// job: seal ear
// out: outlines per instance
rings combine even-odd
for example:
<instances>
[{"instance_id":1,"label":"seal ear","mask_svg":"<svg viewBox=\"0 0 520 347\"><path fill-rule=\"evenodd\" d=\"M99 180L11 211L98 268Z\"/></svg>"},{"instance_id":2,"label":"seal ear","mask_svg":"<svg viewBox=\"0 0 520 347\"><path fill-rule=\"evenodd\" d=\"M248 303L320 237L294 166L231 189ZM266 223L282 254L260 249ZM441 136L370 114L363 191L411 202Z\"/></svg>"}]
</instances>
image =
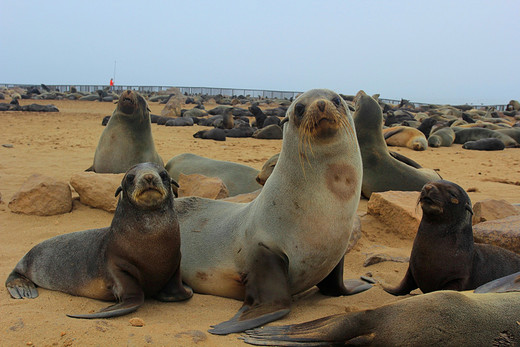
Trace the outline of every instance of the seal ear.
<instances>
[{"instance_id":1,"label":"seal ear","mask_svg":"<svg viewBox=\"0 0 520 347\"><path fill-rule=\"evenodd\" d=\"M172 178L171 181L172 186L172 190L174 194L175 198L178 198L178 188L180 187L178 183Z\"/></svg>"},{"instance_id":2,"label":"seal ear","mask_svg":"<svg viewBox=\"0 0 520 347\"><path fill-rule=\"evenodd\" d=\"M121 187L123 186L119 186L116 191L115 193L115 197L117 197L121 192L123 188Z\"/></svg>"},{"instance_id":3,"label":"seal ear","mask_svg":"<svg viewBox=\"0 0 520 347\"><path fill-rule=\"evenodd\" d=\"M468 203L466 203L465 208L465 209L469 211L472 216L474 213L470 204Z\"/></svg>"},{"instance_id":4,"label":"seal ear","mask_svg":"<svg viewBox=\"0 0 520 347\"><path fill-rule=\"evenodd\" d=\"M172 178L171 180L171 184L172 184L178 188L180 187L178 183Z\"/></svg>"},{"instance_id":5,"label":"seal ear","mask_svg":"<svg viewBox=\"0 0 520 347\"><path fill-rule=\"evenodd\" d=\"M288 120L289 122L289 118L287 116L283 118L280 123L280 127L283 127L283 123L284 125Z\"/></svg>"}]
</instances>

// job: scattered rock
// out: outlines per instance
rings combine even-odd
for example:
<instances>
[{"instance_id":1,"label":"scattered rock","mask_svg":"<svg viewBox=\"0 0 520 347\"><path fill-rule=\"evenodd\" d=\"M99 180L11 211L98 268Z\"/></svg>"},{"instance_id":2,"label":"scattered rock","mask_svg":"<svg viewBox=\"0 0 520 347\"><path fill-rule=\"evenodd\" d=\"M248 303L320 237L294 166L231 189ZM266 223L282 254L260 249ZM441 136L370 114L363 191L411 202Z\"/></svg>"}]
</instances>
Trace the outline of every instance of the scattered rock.
<instances>
[{"instance_id":1,"label":"scattered rock","mask_svg":"<svg viewBox=\"0 0 520 347\"><path fill-rule=\"evenodd\" d=\"M103 174L91 172L82 172L72 176L70 183L79 195L81 203L95 208L99 208L109 212L114 212L117 205L118 199L115 195L116 190L120 185L124 174Z\"/></svg>"},{"instance_id":2,"label":"scattered rock","mask_svg":"<svg viewBox=\"0 0 520 347\"><path fill-rule=\"evenodd\" d=\"M145 325L144 321L140 318L134 317L129 320L130 325L131 325L135 327L143 327Z\"/></svg>"},{"instance_id":3,"label":"scattered rock","mask_svg":"<svg viewBox=\"0 0 520 347\"><path fill-rule=\"evenodd\" d=\"M399 262L404 263L409 262L410 258L408 257L396 257L381 253L376 254L368 255L363 265L365 267L376 264L382 262L388 261Z\"/></svg>"},{"instance_id":4,"label":"scattered rock","mask_svg":"<svg viewBox=\"0 0 520 347\"><path fill-rule=\"evenodd\" d=\"M372 194L367 205L367 210L368 214L377 217L383 223L388 226L392 232L407 238L414 238L418 229L422 216L422 209L418 206L417 202L421 192L409 191L386 191Z\"/></svg>"},{"instance_id":5,"label":"scattered rock","mask_svg":"<svg viewBox=\"0 0 520 347\"><path fill-rule=\"evenodd\" d=\"M179 176L179 197L191 196L195 196L213 199L221 199L226 198L230 195L228 189L223 181L217 177L209 177L198 174L183 175L182 172Z\"/></svg>"},{"instance_id":6,"label":"scattered rock","mask_svg":"<svg viewBox=\"0 0 520 347\"><path fill-rule=\"evenodd\" d=\"M14 147L13 144L2 144L2 147L9 148L13 148Z\"/></svg>"},{"instance_id":7,"label":"scattered rock","mask_svg":"<svg viewBox=\"0 0 520 347\"><path fill-rule=\"evenodd\" d=\"M504 200L487 199L482 201L476 202L473 207L473 211L472 224L474 225L479 223L488 221L493 220L500 219L511 216L520 214L520 211L514 206L508 202Z\"/></svg>"},{"instance_id":8,"label":"scattered rock","mask_svg":"<svg viewBox=\"0 0 520 347\"><path fill-rule=\"evenodd\" d=\"M165 106L161 112L161 116L168 117L181 117L181 110L186 98L181 92L178 88L171 88L168 90L171 96Z\"/></svg>"},{"instance_id":9,"label":"scattered rock","mask_svg":"<svg viewBox=\"0 0 520 347\"><path fill-rule=\"evenodd\" d=\"M520 215L516 215L501 219L493 220L477 224L473 226L473 234L475 242L491 244L501 247L520 254Z\"/></svg>"},{"instance_id":10,"label":"scattered rock","mask_svg":"<svg viewBox=\"0 0 520 347\"><path fill-rule=\"evenodd\" d=\"M67 213L72 210L72 195L70 187L67 183L57 181L53 178L38 174L34 174L25 181L20 189L13 197L8 206L12 212L26 214L45 216Z\"/></svg>"},{"instance_id":11,"label":"scattered rock","mask_svg":"<svg viewBox=\"0 0 520 347\"><path fill-rule=\"evenodd\" d=\"M182 332L175 335L175 337L179 338L183 336L184 335L191 336L192 338L192 342L197 343L203 341L205 341L207 338L206 334L203 332L199 330L190 330L188 331Z\"/></svg>"}]
</instances>

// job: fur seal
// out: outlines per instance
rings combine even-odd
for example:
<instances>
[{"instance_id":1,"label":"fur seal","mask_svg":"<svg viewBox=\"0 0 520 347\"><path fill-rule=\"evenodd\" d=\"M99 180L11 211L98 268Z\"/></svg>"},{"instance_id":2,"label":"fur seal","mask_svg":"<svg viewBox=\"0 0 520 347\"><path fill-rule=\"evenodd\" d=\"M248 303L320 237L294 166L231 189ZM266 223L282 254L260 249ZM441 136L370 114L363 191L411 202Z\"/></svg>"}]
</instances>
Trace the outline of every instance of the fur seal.
<instances>
[{"instance_id":1,"label":"fur seal","mask_svg":"<svg viewBox=\"0 0 520 347\"><path fill-rule=\"evenodd\" d=\"M364 197L369 198L372 192L380 192L392 190L413 191L420 191L425 183L440 179L439 175L433 170L422 168L417 168L395 158L390 154L381 130L383 119L381 108L375 100L363 92L359 92L357 97L356 106L356 110L353 117L355 122L357 136L363 160L363 176L362 193Z\"/></svg>"},{"instance_id":2,"label":"fur seal","mask_svg":"<svg viewBox=\"0 0 520 347\"><path fill-rule=\"evenodd\" d=\"M192 197L177 199L176 204L182 236L182 279L197 292L245 300L243 306L233 318L215 326L209 331L214 334L226 334L243 331L279 319L290 312L291 296L316 285L324 295L336 296L354 294L372 287L363 281L343 282L344 259L356 215L362 179L362 163L352 119L346 103L335 92L324 89L315 89L303 93L289 107L284 123L283 146L275 169L256 199L248 203L236 203Z\"/></svg>"},{"instance_id":3,"label":"fur seal","mask_svg":"<svg viewBox=\"0 0 520 347\"><path fill-rule=\"evenodd\" d=\"M428 138L428 146L436 148L441 147L450 147L453 143L455 139L455 133L451 127L442 127L444 128L439 128L433 131Z\"/></svg>"},{"instance_id":4,"label":"fur seal","mask_svg":"<svg viewBox=\"0 0 520 347\"><path fill-rule=\"evenodd\" d=\"M194 138L209 139L217 141L225 141L226 139L226 134L224 130L219 128L216 128L208 130L203 130L199 131L194 134L193 135Z\"/></svg>"},{"instance_id":5,"label":"fur seal","mask_svg":"<svg viewBox=\"0 0 520 347\"><path fill-rule=\"evenodd\" d=\"M504 276L520 271L520 255L493 245L473 243L472 218L473 213L469 196L461 187L451 182L442 180L426 184L423 188L419 200L423 214L413 245L408 269L404 278L398 286L393 288L383 287L386 292L395 295L405 295L418 287L424 293L440 290L472 290L483 284Z\"/></svg>"},{"instance_id":6,"label":"fur seal","mask_svg":"<svg viewBox=\"0 0 520 347\"><path fill-rule=\"evenodd\" d=\"M232 162L216 160L189 153L183 153L172 158L168 161L165 167L173 179L178 180L181 172L186 175L193 174L201 174L210 177L219 177L226 185L229 191L229 196L234 196L239 194L250 193L262 188L256 181L256 177L259 172L258 170L248 166Z\"/></svg>"},{"instance_id":7,"label":"fur seal","mask_svg":"<svg viewBox=\"0 0 520 347\"><path fill-rule=\"evenodd\" d=\"M482 150L491 151L498 150L502 150L506 149L504 144L500 139L496 138L485 138L475 141L469 141L465 142L462 146L463 149L476 150Z\"/></svg>"},{"instance_id":8,"label":"fur seal","mask_svg":"<svg viewBox=\"0 0 520 347\"><path fill-rule=\"evenodd\" d=\"M463 144L469 141L476 141L485 138L498 138L504 143L505 147L516 147L518 144L514 139L507 135L497 131L489 129L474 127L476 128L471 128L453 127L456 137L454 143Z\"/></svg>"},{"instance_id":9,"label":"fur seal","mask_svg":"<svg viewBox=\"0 0 520 347\"><path fill-rule=\"evenodd\" d=\"M263 186L269 177L272 173L277 162L279 157L279 153L277 153L267 160L262 167L261 171L260 171L256 177L256 181L261 185Z\"/></svg>"},{"instance_id":10,"label":"fur seal","mask_svg":"<svg viewBox=\"0 0 520 347\"><path fill-rule=\"evenodd\" d=\"M258 139L282 139L283 133L283 132L280 126L276 124L272 124L259 129L253 133L252 137Z\"/></svg>"},{"instance_id":11,"label":"fur seal","mask_svg":"<svg viewBox=\"0 0 520 347\"><path fill-rule=\"evenodd\" d=\"M99 173L124 173L135 164L143 162L153 162L163 166L163 161L156 150L152 136L149 109L145 99L137 93L131 90L126 90L121 94L116 108L101 135L95 152L93 165L89 170Z\"/></svg>"},{"instance_id":12,"label":"fur seal","mask_svg":"<svg viewBox=\"0 0 520 347\"><path fill-rule=\"evenodd\" d=\"M110 227L82 231L56 236L33 247L18 263L7 279L6 287L13 298L36 298L38 294L36 286L80 296L104 300L118 300L117 304L107 307L96 313L88 314L68 315L75 318L102 318L120 316L133 312L144 303L144 296L150 296L162 301L179 301L192 297L192 291L182 286L180 270L180 239L179 226L174 208L172 184L177 184L170 177L165 169L154 163L141 163L129 169L116 193L121 195Z\"/></svg>"},{"instance_id":13,"label":"fur seal","mask_svg":"<svg viewBox=\"0 0 520 347\"><path fill-rule=\"evenodd\" d=\"M427 140L424 134L419 130L411 127L405 126L398 126L390 128L383 129L383 133L386 143L391 146L407 147L414 150L418 151L422 151L428 148Z\"/></svg>"},{"instance_id":14,"label":"fur seal","mask_svg":"<svg viewBox=\"0 0 520 347\"><path fill-rule=\"evenodd\" d=\"M245 336L241 337L248 344L269 346L323 346L338 345L373 346L512 346L520 344L520 328L517 323L520 306L520 293L478 294L467 292L441 291L407 298L391 304L372 309L335 315L295 325L271 326L247 331Z\"/></svg>"}]
</instances>

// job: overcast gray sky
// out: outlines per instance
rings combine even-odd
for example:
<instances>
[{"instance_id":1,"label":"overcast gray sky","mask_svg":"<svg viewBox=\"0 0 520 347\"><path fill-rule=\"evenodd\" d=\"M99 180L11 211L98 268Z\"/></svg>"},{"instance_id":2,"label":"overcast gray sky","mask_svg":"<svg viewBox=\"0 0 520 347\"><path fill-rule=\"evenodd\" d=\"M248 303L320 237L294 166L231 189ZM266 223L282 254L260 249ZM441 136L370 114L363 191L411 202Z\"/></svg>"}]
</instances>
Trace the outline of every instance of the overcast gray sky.
<instances>
[{"instance_id":1,"label":"overcast gray sky","mask_svg":"<svg viewBox=\"0 0 520 347\"><path fill-rule=\"evenodd\" d=\"M2 0L0 18L0 83L57 84L106 84L113 75L116 61L115 83L121 85L161 85L241 88L300 91L316 88L329 88L344 94L355 94L360 88L371 94L380 93L381 97L395 99L404 98L419 102L505 104L511 99L520 99L520 1L313 1L92 1L12 1Z\"/></svg>"}]
</instances>

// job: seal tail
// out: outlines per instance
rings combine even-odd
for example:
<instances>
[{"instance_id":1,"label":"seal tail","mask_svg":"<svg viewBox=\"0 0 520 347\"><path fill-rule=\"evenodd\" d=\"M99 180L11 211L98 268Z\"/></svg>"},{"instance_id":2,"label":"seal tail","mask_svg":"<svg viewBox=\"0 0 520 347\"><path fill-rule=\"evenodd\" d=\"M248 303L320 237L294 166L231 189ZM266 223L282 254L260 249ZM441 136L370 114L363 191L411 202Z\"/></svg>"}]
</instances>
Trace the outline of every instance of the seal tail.
<instances>
[{"instance_id":1,"label":"seal tail","mask_svg":"<svg viewBox=\"0 0 520 347\"><path fill-rule=\"evenodd\" d=\"M366 325L362 323L365 312L350 313L331 316L295 325L291 325L268 327L248 330L240 337L244 342L255 345L272 346L319 346L342 345L353 343L357 345L369 345L373 339L373 335L365 332Z\"/></svg>"}]
</instances>

